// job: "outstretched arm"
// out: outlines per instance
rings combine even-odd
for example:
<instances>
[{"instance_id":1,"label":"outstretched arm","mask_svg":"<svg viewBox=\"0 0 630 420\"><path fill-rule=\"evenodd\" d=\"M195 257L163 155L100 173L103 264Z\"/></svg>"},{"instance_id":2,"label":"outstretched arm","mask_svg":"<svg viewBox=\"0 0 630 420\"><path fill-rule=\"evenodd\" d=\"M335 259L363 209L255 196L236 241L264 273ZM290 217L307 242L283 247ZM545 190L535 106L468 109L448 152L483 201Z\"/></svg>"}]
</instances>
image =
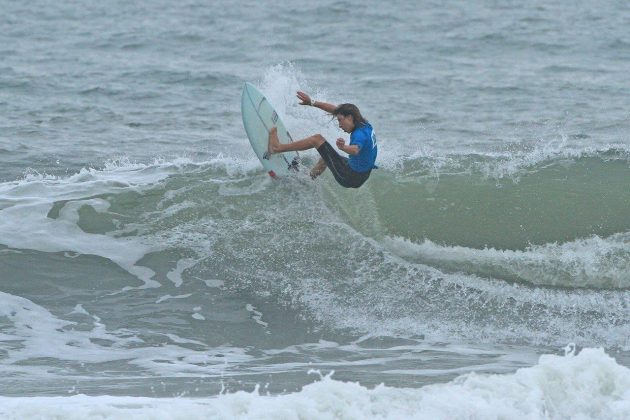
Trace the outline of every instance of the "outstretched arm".
<instances>
[{"instance_id":1,"label":"outstretched arm","mask_svg":"<svg viewBox=\"0 0 630 420\"><path fill-rule=\"evenodd\" d=\"M300 104L303 105L313 106L323 110L328 113L332 113L337 107L336 105L324 102L312 100L310 96L304 92L298 90L297 95L298 99L301 101Z\"/></svg>"}]
</instances>

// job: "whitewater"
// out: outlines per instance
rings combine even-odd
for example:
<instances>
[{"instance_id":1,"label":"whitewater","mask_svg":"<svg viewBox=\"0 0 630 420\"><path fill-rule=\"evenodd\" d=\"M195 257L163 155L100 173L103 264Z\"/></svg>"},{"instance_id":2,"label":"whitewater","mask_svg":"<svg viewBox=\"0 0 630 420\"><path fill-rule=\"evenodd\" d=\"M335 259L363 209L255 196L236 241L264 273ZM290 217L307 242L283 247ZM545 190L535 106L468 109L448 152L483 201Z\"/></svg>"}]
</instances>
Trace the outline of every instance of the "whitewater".
<instances>
[{"instance_id":1,"label":"whitewater","mask_svg":"<svg viewBox=\"0 0 630 420\"><path fill-rule=\"evenodd\" d=\"M0 27L0 418L217 418L624 419L630 417L630 119L625 85L630 61L630 8L620 4L534 2L527 5L478 1L454 6L426 0L418 4L343 3L205 2L190 0L177 5L166 2L127 4L112 1L65 4L0 2ZM319 132L331 142L344 135L331 117L298 103L294 92L302 89L323 102L356 102L379 137L378 168L360 190L345 190L327 173L313 182L307 173L318 157L315 152L301 153L301 171L291 178L275 182L265 173L250 147L240 117L240 94L245 81L257 85L275 107L295 139Z\"/></svg>"}]
</instances>

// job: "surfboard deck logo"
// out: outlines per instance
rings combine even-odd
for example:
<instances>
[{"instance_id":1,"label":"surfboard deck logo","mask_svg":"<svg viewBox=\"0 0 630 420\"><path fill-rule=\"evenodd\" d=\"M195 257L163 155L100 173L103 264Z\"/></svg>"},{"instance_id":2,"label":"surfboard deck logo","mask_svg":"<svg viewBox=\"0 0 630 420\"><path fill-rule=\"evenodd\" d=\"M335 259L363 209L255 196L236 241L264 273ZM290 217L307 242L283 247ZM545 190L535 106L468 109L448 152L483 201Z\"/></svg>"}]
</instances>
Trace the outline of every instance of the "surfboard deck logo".
<instances>
[{"instance_id":1,"label":"surfboard deck logo","mask_svg":"<svg viewBox=\"0 0 630 420\"><path fill-rule=\"evenodd\" d=\"M285 144L293 141L279 115L263 94L251 83L245 83L241 99L241 107L243 124L252 148L266 171L274 179L285 177L298 170L300 161L298 152L286 152L271 155L267 153L269 131L273 126L277 127L280 142Z\"/></svg>"}]
</instances>

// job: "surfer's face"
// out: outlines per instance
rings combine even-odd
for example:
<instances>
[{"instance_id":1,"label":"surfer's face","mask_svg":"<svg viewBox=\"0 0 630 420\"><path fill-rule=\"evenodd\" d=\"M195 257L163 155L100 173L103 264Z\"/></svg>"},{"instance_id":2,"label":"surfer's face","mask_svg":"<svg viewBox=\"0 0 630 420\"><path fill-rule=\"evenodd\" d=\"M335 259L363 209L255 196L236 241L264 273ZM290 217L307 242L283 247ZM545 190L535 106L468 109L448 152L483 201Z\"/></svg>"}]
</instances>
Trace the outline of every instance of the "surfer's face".
<instances>
[{"instance_id":1,"label":"surfer's face","mask_svg":"<svg viewBox=\"0 0 630 420\"><path fill-rule=\"evenodd\" d=\"M337 117L338 123L340 128L347 133L351 133L354 129L354 121L352 116L351 115L345 116L341 114L338 114Z\"/></svg>"}]
</instances>

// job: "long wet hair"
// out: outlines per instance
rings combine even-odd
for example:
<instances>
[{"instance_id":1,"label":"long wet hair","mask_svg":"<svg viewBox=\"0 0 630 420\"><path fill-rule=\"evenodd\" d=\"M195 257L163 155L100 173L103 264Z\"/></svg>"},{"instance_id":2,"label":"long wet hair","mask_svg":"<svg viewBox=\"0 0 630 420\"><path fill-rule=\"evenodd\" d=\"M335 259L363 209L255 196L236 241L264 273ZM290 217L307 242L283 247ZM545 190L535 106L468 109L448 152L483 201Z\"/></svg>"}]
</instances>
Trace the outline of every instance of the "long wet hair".
<instances>
[{"instance_id":1,"label":"long wet hair","mask_svg":"<svg viewBox=\"0 0 630 420\"><path fill-rule=\"evenodd\" d=\"M346 117L352 115L355 129L369 122L361 115L360 111L356 105L349 103L345 103L338 106L332 113L333 116L341 115Z\"/></svg>"}]
</instances>

